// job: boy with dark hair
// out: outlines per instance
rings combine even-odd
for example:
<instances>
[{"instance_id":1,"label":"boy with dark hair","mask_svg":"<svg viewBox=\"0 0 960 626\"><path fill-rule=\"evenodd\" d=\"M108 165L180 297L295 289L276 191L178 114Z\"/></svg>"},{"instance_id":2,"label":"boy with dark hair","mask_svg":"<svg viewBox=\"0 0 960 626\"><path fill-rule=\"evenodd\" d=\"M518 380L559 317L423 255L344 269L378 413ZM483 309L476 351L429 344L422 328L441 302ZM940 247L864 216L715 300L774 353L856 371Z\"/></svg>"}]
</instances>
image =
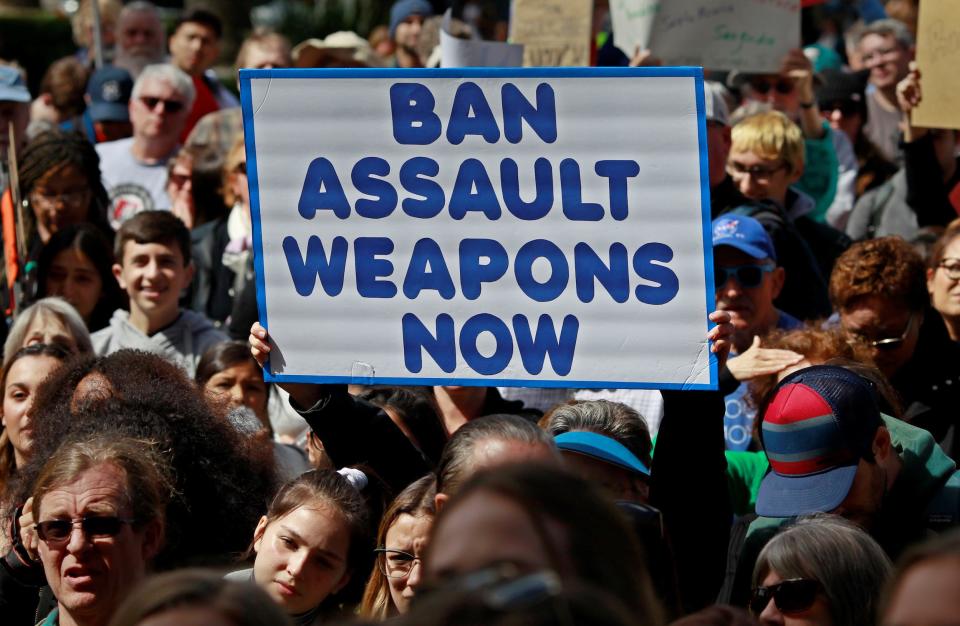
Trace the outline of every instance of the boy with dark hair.
<instances>
[{"instance_id":1,"label":"boy with dark hair","mask_svg":"<svg viewBox=\"0 0 960 626\"><path fill-rule=\"evenodd\" d=\"M117 310L111 319L109 326L93 334L91 338L97 355L106 355L124 348L138 349L160 354L182 367L192 376L201 355L211 346L227 339L204 315L188 310L181 310L179 305L180 293L190 284L194 271L191 259L190 232L181 220L168 211L146 211L135 216L123 224L116 236L114 274L120 286L129 295L130 311Z\"/></svg>"},{"instance_id":2,"label":"boy with dark hair","mask_svg":"<svg viewBox=\"0 0 960 626\"><path fill-rule=\"evenodd\" d=\"M189 75L193 81L197 95L180 138L181 143L185 142L190 132L200 118L209 113L219 110L238 106L238 101L230 92L222 87L210 69L219 56L222 33L222 24L220 18L211 12L201 9L195 9L184 14L177 20L168 41L171 63Z\"/></svg>"}]
</instances>

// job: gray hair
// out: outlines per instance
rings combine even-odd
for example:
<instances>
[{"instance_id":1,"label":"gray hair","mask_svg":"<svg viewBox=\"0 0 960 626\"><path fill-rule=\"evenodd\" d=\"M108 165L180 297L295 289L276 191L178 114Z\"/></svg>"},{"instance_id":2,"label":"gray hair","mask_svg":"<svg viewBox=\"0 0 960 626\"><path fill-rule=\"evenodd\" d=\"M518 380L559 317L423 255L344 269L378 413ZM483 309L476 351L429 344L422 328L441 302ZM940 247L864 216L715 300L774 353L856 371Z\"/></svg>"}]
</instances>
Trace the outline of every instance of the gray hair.
<instances>
[{"instance_id":1,"label":"gray hair","mask_svg":"<svg viewBox=\"0 0 960 626\"><path fill-rule=\"evenodd\" d=\"M139 98L146 82L152 80L164 82L168 84L184 98L185 109L191 109L196 96L196 91L189 75L171 64L163 63L161 64L154 64L146 66L137 78L132 90L131 99Z\"/></svg>"},{"instance_id":2,"label":"gray hair","mask_svg":"<svg viewBox=\"0 0 960 626\"><path fill-rule=\"evenodd\" d=\"M850 522L834 515L820 514L802 518L770 540L760 553L753 574L754 587L759 586L770 572L776 572L781 579L805 578L817 581L827 602L834 626L871 626L875 624L883 588L892 571L892 564L880 545L865 532Z\"/></svg>"},{"instance_id":3,"label":"gray hair","mask_svg":"<svg viewBox=\"0 0 960 626\"><path fill-rule=\"evenodd\" d=\"M444 447L436 470L437 476L437 493L452 495L474 471L473 459L475 450L480 443L493 440L517 442L531 446L541 446L556 451L552 437L533 423L519 416L504 414L498 414L481 417L468 422L454 433Z\"/></svg>"},{"instance_id":4,"label":"gray hair","mask_svg":"<svg viewBox=\"0 0 960 626\"><path fill-rule=\"evenodd\" d=\"M890 18L886 18L872 22L864 26L860 33L857 42L858 47L865 37L869 35L892 36L900 46L906 49L911 48L914 44L914 39L907 26L902 22L898 20Z\"/></svg>"},{"instance_id":5,"label":"gray hair","mask_svg":"<svg viewBox=\"0 0 960 626\"><path fill-rule=\"evenodd\" d=\"M121 18L125 15L132 13L149 13L160 21L161 17L159 10L155 4L146 0L135 0L124 5L124 6L120 13Z\"/></svg>"},{"instance_id":6,"label":"gray hair","mask_svg":"<svg viewBox=\"0 0 960 626\"><path fill-rule=\"evenodd\" d=\"M548 416L544 428L552 437L571 431L588 431L607 436L619 442L649 467L651 460L651 439L649 429L644 419L636 410L625 404L603 400L577 401L556 406Z\"/></svg>"},{"instance_id":7,"label":"gray hair","mask_svg":"<svg viewBox=\"0 0 960 626\"><path fill-rule=\"evenodd\" d=\"M93 349L89 332L82 318L75 308L66 301L58 297L47 297L39 300L19 313L11 327L4 344L3 366L5 369L12 357L23 345L26 339L26 334L30 326L36 317L42 314L50 315L60 320L73 337L79 353L84 354L92 353Z\"/></svg>"}]
</instances>

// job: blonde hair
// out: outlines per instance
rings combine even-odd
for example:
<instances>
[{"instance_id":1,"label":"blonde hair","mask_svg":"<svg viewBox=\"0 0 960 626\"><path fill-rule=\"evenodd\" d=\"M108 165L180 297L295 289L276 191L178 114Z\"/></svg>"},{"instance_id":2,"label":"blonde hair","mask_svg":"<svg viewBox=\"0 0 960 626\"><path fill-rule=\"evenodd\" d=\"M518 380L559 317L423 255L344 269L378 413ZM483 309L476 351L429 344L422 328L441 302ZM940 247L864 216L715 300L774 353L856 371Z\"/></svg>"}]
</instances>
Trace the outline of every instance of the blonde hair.
<instances>
[{"instance_id":1,"label":"blonde hair","mask_svg":"<svg viewBox=\"0 0 960 626\"><path fill-rule=\"evenodd\" d=\"M246 162L245 144L242 132L236 139L225 157L222 175L222 189L225 203L228 207L232 207L239 200L233 190L232 183L237 175L236 170L239 165Z\"/></svg>"},{"instance_id":2,"label":"blonde hair","mask_svg":"<svg viewBox=\"0 0 960 626\"><path fill-rule=\"evenodd\" d=\"M769 111L750 116L737 123L732 130L731 137L732 141L731 152L750 152L766 159L782 159L792 172L802 172L805 158L803 133L800 128L782 113L777 111Z\"/></svg>"}]
</instances>

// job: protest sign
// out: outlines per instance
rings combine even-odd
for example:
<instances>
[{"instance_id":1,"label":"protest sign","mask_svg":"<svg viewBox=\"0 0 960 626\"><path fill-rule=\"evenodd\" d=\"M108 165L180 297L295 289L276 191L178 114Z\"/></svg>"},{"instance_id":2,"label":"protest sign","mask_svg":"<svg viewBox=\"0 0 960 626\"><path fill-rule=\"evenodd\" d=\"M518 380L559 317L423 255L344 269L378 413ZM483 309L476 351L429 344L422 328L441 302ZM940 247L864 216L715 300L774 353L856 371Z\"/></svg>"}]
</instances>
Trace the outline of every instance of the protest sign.
<instances>
[{"instance_id":1,"label":"protest sign","mask_svg":"<svg viewBox=\"0 0 960 626\"><path fill-rule=\"evenodd\" d=\"M611 0L610 7L614 42L628 57L632 57L637 48L648 49L667 65L699 65L708 69L763 73L777 73L787 51L800 46L800 0Z\"/></svg>"},{"instance_id":2,"label":"protest sign","mask_svg":"<svg viewBox=\"0 0 960 626\"><path fill-rule=\"evenodd\" d=\"M523 45L475 39L460 39L450 34L450 24L452 17L452 9L448 9L444 14L440 31L441 67L518 67L523 65Z\"/></svg>"},{"instance_id":3,"label":"protest sign","mask_svg":"<svg viewBox=\"0 0 960 626\"><path fill-rule=\"evenodd\" d=\"M702 71L698 68L518 69L445 70L241 70L241 88L254 233L259 315L274 344L266 374L273 381L593 387L710 388L716 381L715 363L705 340L713 295Z\"/></svg>"},{"instance_id":4,"label":"protest sign","mask_svg":"<svg viewBox=\"0 0 960 626\"><path fill-rule=\"evenodd\" d=\"M509 39L511 43L524 44L524 65L532 67L571 66L590 66L592 12L593 0L512 0L509 24Z\"/></svg>"},{"instance_id":5,"label":"protest sign","mask_svg":"<svg viewBox=\"0 0 960 626\"><path fill-rule=\"evenodd\" d=\"M912 113L912 123L918 126L936 128L960 128L960 82L957 78L957 69L960 65L960 4L953 0L924 0L919 10L916 59L922 74L922 102Z\"/></svg>"}]
</instances>

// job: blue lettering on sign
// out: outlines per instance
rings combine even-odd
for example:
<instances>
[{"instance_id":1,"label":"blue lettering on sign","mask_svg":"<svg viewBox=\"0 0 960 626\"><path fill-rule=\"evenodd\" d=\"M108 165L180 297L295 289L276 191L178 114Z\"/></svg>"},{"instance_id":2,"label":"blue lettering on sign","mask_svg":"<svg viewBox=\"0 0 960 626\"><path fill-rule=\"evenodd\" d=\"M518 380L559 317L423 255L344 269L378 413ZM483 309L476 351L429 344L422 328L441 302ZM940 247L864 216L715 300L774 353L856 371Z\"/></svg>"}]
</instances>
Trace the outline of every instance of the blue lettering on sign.
<instances>
[{"instance_id":1,"label":"blue lettering on sign","mask_svg":"<svg viewBox=\"0 0 960 626\"><path fill-rule=\"evenodd\" d=\"M643 245L636 251L633 257L633 266L636 273L642 278L656 283L656 285L637 285L635 292L637 299L645 304L660 305L665 304L674 298L679 290L679 281L675 273L668 267L654 262L660 262L664 263L672 260L674 251L666 245L655 241Z\"/></svg>"},{"instance_id":2,"label":"blue lettering on sign","mask_svg":"<svg viewBox=\"0 0 960 626\"><path fill-rule=\"evenodd\" d=\"M390 94L393 134L395 139L399 144L410 145L429 145L438 139L442 131L440 118L433 112L435 104L434 96L426 86L416 83L399 83L390 86Z\"/></svg>"},{"instance_id":3,"label":"blue lettering on sign","mask_svg":"<svg viewBox=\"0 0 960 626\"><path fill-rule=\"evenodd\" d=\"M403 212L412 217L426 219L435 217L442 211L445 205L445 196L442 186L429 178L436 176L439 172L439 165L435 160L424 157L416 157L408 160L400 168L400 182L405 190L422 198L407 198L402 201Z\"/></svg>"},{"instance_id":4,"label":"blue lettering on sign","mask_svg":"<svg viewBox=\"0 0 960 626\"><path fill-rule=\"evenodd\" d=\"M459 351L470 368L483 375L495 375L501 373L509 364L514 352L514 345L519 351L523 365L527 372L534 375L541 374L548 355L555 374L565 376L571 371L580 323L573 315L564 316L558 338L552 319L547 315L540 315L535 332L531 330L529 320L523 315L515 315L511 321L516 343L508 325L493 314L483 313L470 317L463 325L457 338L453 318L447 314L439 314L432 333L415 314L407 313L401 319L405 368L412 373L420 373L423 368L423 355L425 351L443 372L450 373L456 368L457 342L459 338ZM491 333L495 346L493 354L486 356L481 353L477 344L482 333Z\"/></svg>"},{"instance_id":5,"label":"blue lettering on sign","mask_svg":"<svg viewBox=\"0 0 960 626\"><path fill-rule=\"evenodd\" d=\"M411 300L417 298L422 290L436 290L443 299L450 300L455 296L455 288L440 247L434 240L425 238L417 241L414 247L407 273L404 280L403 291L404 295Z\"/></svg>"},{"instance_id":6,"label":"blue lettering on sign","mask_svg":"<svg viewBox=\"0 0 960 626\"><path fill-rule=\"evenodd\" d=\"M465 82L458 87L454 99L447 129L447 140L454 145L459 145L467 135L475 135L483 137L487 143L496 143L500 138L500 132L488 103L481 88L474 82Z\"/></svg>"},{"instance_id":7,"label":"blue lettering on sign","mask_svg":"<svg viewBox=\"0 0 960 626\"><path fill-rule=\"evenodd\" d=\"M593 301L595 290L595 281L600 283L617 303L625 303L629 298L629 280L628 255L626 247L620 243L615 243L610 246L609 254L610 260L608 266L590 246L584 243L578 243L574 249L574 260L576 268L576 288L578 299L585 303Z\"/></svg>"},{"instance_id":8,"label":"blue lettering on sign","mask_svg":"<svg viewBox=\"0 0 960 626\"><path fill-rule=\"evenodd\" d=\"M536 160L534 166L535 194L533 201L526 202L520 197L519 170L517 163L513 159L507 158L502 160L500 169L501 177L501 190L506 208L512 214L521 220L536 220L545 217L552 208L554 200L553 177L551 163L545 158L541 157Z\"/></svg>"},{"instance_id":9,"label":"blue lettering on sign","mask_svg":"<svg viewBox=\"0 0 960 626\"><path fill-rule=\"evenodd\" d=\"M451 196L449 209L450 215L453 219L459 220L464 218L467 212L474 211L483 213L490 220L500 219L501 209L489 177L483 165L479 160L471 158L464 161L461 166Z\"/></svg>"},{"instance_id":10,"label":"blue lettering on sign","mask_svg":"<svg viewBox=\"0 0 960 626\"><path fill-rule=\"evenodd\" d=\"M511 83L505 83L501 89L504 126L504 135L508 142L515 144L522 140L522 122L526 121L539 138L546 143L554 143L557 139L556 106L554 90L549 84L542 83L537 86L536 93L536 108L527 100L516 86Z\"/></svg>"},{"instance_id":11,"label":"blue lettering on sign","mask_svg":"<svg viewBox=\"0 0 960 626\"><path fill-rule=\"evenodd\" d=\"M358 161L352 170L351 179L358 192L375 197L375 200L365 199L358 199L354 207L358 216L374 219L384 218L390 215L397 206L398 196L395 189L389 182L376 177L387 176L390 172L390 165L385 159L374 157L367 157Z\"/></svg>"},{"instance_id":12,"label":"blue lettering on sign","mask_svg":"<svg viewBox=\"0 0 960 626\"><path fill-rule=\"evenodd\" d=\"M515 262L514 270L517 283L525 295L538 302L548 302L556 299L563 293L569 281L569 270L564 253L557 245L547 240L539 239L525 243L518 251ZM536 260L541 258L546 259L551 268L550 277L546 282L540 283L534 278L532 266Z\"/></svg>"},{"instance_id":13,"label":"blue lettering on sign","mask_svg":"<svg viewBox=\"0 0 960 626\"><path fill-rule=\"evenodd\" d=\"M346 219L350 213L350 208L341 183L331 162L327 158L319 157L312 161L308 167L298 205L298 209L301 216L307 219L312 219L318 210L332 210L339 219Z\"/></svg>"},{"instance_id":14,"label":"blue lettering on sign","mask_svg":"<svg viewBox=\"0 0 960 626\"><path fill-rule=\"evenodd\" d=\"M459 251L459 258L461 291L464 297L470 300L475 300L480 296L482 284L496 282L507 272L509 262L506 250L499 242L488 239L466 239L460 242Z\"/></svg>"},{"instance_id":15,"label":"blue lettering on sign","mask_svg":"<svg viewBox=\"0 0 960 626\"><path fill-rule=\"evenodd\" d=\"M362 297L373 298L393 298L398 290L393 282L379 279L391 275L393 271L393 262L378 257L392 253L395 246L391 239L383 237L361 237L356 239L354 243L355 269L357 285L357 291Z\"/></svg>"},{"instance_id":16,"label":"blue lettering on sign","mask_svg":"<svg viewBox=\"0 0 960 626\"><path fill-rule=\"evenodd\" d=\"M337 236L333 241L329 258L325 255L323 245L319 237L311 236L308 240L306 257L302 255L295 237L288 236L283 239L282 246L296 291L301 296L305 297L312 294L318 277L326 294L332 297L341 293L344 281L344 275L348 246L346 239Z\"/></svg>"}]
</instances>

